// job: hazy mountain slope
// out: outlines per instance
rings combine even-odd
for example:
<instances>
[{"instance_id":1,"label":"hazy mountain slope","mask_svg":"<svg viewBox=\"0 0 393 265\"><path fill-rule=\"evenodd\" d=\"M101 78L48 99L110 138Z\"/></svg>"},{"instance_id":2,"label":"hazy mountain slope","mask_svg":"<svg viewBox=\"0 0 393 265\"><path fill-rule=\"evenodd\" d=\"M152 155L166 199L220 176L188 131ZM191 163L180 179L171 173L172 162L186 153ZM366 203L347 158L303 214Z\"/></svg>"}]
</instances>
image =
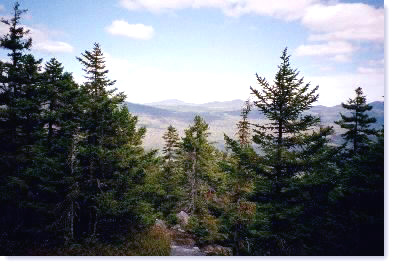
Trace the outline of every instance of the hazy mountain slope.
<instances>
[{"instance_id":1,"label":"hazy mountain slope","mask_svg":"<svg viewBox=\"0 0 393 265\"><path fill-rule=\"evenodd\" d=\"M211 135L210 139L220 148L224 148L224 142L223 137L224 133L235 138L236 128L236 124L240 118L240 110L243 103L241 100L236 100L224 102L212 102L204 104L186 105L176 105L176 102L185 103L177 100L162 101L169 105L151 106L126 102L131 114L139 116L139 125L147 127L147 134L144 141L145 148L161 148L163 144L162 136L169 125L175 126L182 137L184 135L184 131L193 121L195 115L200 115L209 123ZM343 131L333 122L340 118L339 113L347 114L348 112L339 105L331 107L322 106L318 105L310 109L307 113L321 117L322 124L333 126L338 134ZM377 118L377 122L375 127L380 128L384 123L384 102L372 102L373 109L368 114ZM257 110L253 110L249 116L251 123L262 123L266 121L263 115ZM339 141L339 136L335 135L332 140Z\"/></svg>"}]
</instances>

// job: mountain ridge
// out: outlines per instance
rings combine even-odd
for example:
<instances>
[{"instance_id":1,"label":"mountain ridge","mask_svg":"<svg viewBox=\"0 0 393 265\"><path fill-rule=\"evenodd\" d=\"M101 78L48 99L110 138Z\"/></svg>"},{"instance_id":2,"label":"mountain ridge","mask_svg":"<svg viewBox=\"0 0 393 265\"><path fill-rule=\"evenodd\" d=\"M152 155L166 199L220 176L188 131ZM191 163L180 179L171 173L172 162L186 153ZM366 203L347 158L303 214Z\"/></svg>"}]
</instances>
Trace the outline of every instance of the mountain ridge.
<instances>
[{"instance_id":1,"label":"mountain ridge","mask_svg":"<svg viewBox=\"0 0 393 265\"><path fill-rule=\"evenodd\" d=\"M195 116L199 115L204 118L209 125L211 134L210 139L212 142L216 142L216 146L223 150L225 144L223 137L224 133L231 137L235 137L236 131L236 123L240 120L241 100L232 100L234 101L212 102L192 106L178 105L161 105L155 106L126 102L126 104L131 114L139 117L139 125L147 128L147 133L144 142L144 146L148 148L162 148L164 142L162 137L169 125L173 125L178 131L180 136L184 135L184 129L188 128L192 123ZM340 112L344 114L349 114L347 110L338 105L330 107L321 105L316 105L304 113L315 115L321 117L321 124L327 126L333 126L337 133L342 132L342 129L337 126L334 122L340 119ZM379 128L384 124L384 101L375 101L368 104L374 107L368 114L376 118L378 122L372 127ZM260 123L266 121L265 117L256 109L254 108L249 114L249 119L251 123Z\"/></svg>"}]
</instances>

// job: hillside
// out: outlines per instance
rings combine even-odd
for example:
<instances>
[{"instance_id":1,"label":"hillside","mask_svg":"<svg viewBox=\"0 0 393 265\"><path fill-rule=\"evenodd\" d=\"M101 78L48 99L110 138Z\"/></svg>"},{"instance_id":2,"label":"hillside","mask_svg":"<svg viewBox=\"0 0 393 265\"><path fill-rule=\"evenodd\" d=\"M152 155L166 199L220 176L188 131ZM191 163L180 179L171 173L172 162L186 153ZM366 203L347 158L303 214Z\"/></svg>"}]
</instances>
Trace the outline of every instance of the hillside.
<instances>
[{"instance_id":1,"label":"hillside","mask_svg":"<svg viewBox=\"0 0 393 265\"><path fill-rule=\"evenodd\" d=\"M240 100L236 100L221 102L212 102L201 104L196 104L188 103L178 100L173 99L159 102L145 104L138 104L127 102L127 107L133 115L139 116L139 125L147 127L147 134L143 144L147 149L161 148L163 143L162 136L169 125L175 126L182 137L183 132L192 122L195 115L200 115L209 123L211 135L210 139L221 149L225 148L223 137L224 133L234 138L236 131L236 124L240 117L240 109L244 102ZM348 113L340 105L329 107L318 105L311 108L307 113L308 114L319 116L323 125L329 125L334 126L336 132L340 132L340 128L333 123L340 118L340 112L344 114ZM370 103L373 107L369 114L377 119L376 128L380 128L384 123L384 102L377 101ZM252 110L249 116L251 123L261 123L265 119L262 114L256 110ZM337 135L332 138L338 140Z\"/></svg>"}]
</instances>

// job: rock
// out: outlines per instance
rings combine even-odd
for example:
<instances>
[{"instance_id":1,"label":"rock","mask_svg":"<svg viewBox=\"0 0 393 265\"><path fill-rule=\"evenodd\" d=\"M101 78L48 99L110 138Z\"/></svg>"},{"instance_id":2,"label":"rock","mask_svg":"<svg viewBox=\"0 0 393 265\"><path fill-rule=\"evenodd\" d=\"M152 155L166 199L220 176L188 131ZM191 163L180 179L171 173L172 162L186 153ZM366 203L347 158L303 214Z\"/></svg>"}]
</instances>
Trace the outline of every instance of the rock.
<instances>
[{"instance_id":1,"label":"rock","mask_svg":"<svg viewBox=\"0 0 393 265\"><path fill-rule=\"evenodd\" d=\"M185 233L185 232L178 223L177 225L173 226L172 229L173 230L183 233Z\"/></svg>"},{"instance_id":2,"label":"rock","mask_svg":"<svg viewBox=\"0 0 393 265\"><path fill-rule=\"evenodd\" d=\"M189 220L189 216L186 212L182 211L176 215L178 219L181 226L184 227L187 225Z\"/></svg>"},{"instance_id":3,"label":"rock","mask_svg":"<svg viewBox=\"0 0 393 265\"><path fill-rule=\"evenodd\" d=\"M166 229L167 227L164 221L159 219L156 219L155 224L155 226L162 227L160 228Z\"/></svg>"},{"instance_id":4,"label":"rock","mask_svg":"<svg viewBox=\"0 0 393 265\"><path fill-rule=\"evenodd\" d=\"M172 228L173 230L177 230L181 228L182 227L178 224L174 225Z\"/></svg>"},{"instance_id":5,"label":"rock","mask_svg":"<svg viewBox=\"0 0 393 265\"><path fill-rule=\"evenodd\" d=\"M233 256L232 249L228 247L224 247L219 245L209 245L205 247L202 250L206 255L211 256Z\"/></svg>"},{"instance_id":6,"label":"rock","mask_svg":"<svg viewBox=\"0 0 393 265\"><path fill-rule=\"evenodd\" d=\"M205 252L204 254L198 247L192 247L175 245L171 245L171 256L205 256Z\"/></svg>"}]
</instances>

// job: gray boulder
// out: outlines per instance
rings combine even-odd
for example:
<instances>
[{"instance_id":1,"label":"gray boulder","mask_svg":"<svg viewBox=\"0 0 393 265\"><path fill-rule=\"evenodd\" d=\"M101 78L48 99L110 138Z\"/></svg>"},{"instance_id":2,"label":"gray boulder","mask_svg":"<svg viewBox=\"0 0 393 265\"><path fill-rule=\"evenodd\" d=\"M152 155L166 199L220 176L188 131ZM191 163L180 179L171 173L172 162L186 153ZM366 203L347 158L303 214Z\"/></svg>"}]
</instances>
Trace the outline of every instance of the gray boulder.
<instances>
[{"instance_id":1,"label":"gray boulder","mask_svg":"<svg viewBox=\"0 0 393 265\"><path fill-rule=\"evenodd\" d=\"M182 211L180 212L176 215L181 226L183 227L187 226L189 220L189 216L186 212Z\"/></svg>"}]
</instances>

